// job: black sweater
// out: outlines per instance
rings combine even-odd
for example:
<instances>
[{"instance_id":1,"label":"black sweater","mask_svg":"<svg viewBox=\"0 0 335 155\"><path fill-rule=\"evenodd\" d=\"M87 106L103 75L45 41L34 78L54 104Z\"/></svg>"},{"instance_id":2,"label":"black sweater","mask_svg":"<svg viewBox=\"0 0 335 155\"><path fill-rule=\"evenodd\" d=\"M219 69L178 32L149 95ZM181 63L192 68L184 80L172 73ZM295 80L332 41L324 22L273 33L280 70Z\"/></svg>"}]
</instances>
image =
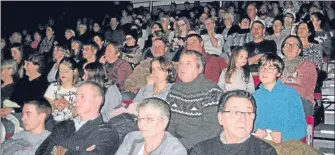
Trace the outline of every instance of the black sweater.
<instances>
[{"instance_id":1,"label":"black sweater","mask_svg":"<svg viewBox=\"0 0 335 155\"><path fill-rule=\"evenodd\" d=\"M218 135L217 137L210 139L206 140L197 144L192 150L190 154L191 155L277 155L276 150L269 144L251 135L247 140L242 143L236 144L223 144Z\"/></svg>"}]
</instances>

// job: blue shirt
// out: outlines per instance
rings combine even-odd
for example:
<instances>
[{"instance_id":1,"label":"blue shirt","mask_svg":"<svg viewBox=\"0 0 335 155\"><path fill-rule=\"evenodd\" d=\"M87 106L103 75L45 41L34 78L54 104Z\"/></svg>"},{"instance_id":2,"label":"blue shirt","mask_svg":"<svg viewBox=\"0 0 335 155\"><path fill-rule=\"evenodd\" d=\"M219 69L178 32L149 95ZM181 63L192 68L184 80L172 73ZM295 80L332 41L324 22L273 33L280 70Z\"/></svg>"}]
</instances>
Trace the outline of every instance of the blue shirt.
<instances>
[{"instance_id":1,"label":"blue shirt","mask_svg":"<svg viewBox=\"0 0 335 155\"><path fill-rule=\"evenodd\" d=\"M282 133L282 141L291 140L300 140L306 136L307 126L303 107L301 99L297 91L294 89L285 85L278 79L271 92L264 88L263 84L261 84L259 89L252 94L255 98L257 107L256 114L256 118L254 128L254 132L258 129L269 129L278 131Z\"/></svg>"}]
</instances>

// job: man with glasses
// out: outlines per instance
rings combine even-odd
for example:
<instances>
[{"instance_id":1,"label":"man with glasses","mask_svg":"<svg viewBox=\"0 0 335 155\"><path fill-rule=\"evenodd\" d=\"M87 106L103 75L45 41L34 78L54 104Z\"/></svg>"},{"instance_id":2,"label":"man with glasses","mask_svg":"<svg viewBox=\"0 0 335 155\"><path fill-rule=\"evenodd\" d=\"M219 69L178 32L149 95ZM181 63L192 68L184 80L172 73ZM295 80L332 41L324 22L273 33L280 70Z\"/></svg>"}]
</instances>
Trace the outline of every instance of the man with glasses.
<instances>
[{"instance_id":1,"label":"man with glasses","mask_svg":"<svg viewBox=\"0 0 335 155\"><path fill-rule=\"evenodd\" d=\"M242 90L235 90L224 93L219 102L219 110L218 116L219 124L223 126L223 130L220 135L202 142L198 143L192 150L191 155L215 155L228 154L263 155L275 155L277 154L274 148L269 144L257 138L251 134L253 127L254 120L256 116L256 103L254 98L249 92Z\"/></svg>"},{"instance_id":2,"label":"man with glasses","mask_svg":"<svg viewBox=\"0 0 335 155\"><path fill-rule=\"evenodd\" d=\"M90 81L86 81L81 84L78 89L76 93L75 106L75 111L78 116L72 120L67 120L62 122L57 125L50 136L44 141L36 152L36 154L68 155L81 154L97 154L102 155L113 154L116 152L119 145L118 138L118 134L116 130L110 125L104 122L100 113L100 109L103 103L104 99L104 93L103 89L99 84Z\"/></svg>"},{"instance_id":3,"label":"man with glasses","mask_svg":"<svg viewBox=\"0 0 335 155\"><path fill-rule=\"evenodd\" d=\"M259 89L253 93L257 104L257 115L254 128L255 136L262 139L267 139L271 140L276 143L280 143L289 140L300 140L306 136L306 126L305 115L302 102L300 97L298 93L294 88L287 86L280 81L279 78L282 74L284 69L284 63L282 59L275 54L266 54L260 59L259 66L259 78L262 83Z\"/></svg>"},{"instance_id":4,"label":"man with glasses","mask_svg":"<svg viewBox=\"0 0 335 155\"><path fill-rule=\"evenodd\" d=\"M149 98L142 101L138 106L137 110L138 116L137 120L139 129L139 131L135 131L127 134L117 152L116 155L135 155L142 154L140 155L154 154L177 155L187 155L187 152L185 148L179 140L171 135L169 132L165 131L170 119L170 109L168 104L164 100L157 98Z\"/></svg>"}]
</instances>

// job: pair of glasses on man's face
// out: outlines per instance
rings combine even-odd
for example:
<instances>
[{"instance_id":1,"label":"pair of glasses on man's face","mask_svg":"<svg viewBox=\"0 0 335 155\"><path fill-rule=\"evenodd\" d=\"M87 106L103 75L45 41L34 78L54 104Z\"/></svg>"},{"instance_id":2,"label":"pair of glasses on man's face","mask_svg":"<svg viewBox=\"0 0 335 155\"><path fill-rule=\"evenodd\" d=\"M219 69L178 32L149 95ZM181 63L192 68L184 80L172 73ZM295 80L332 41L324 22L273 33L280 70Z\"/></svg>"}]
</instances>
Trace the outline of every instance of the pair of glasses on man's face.
<instances>
[{"instance_id":1,"label":"pair of glasses on man's face","mask_svg":"<svg viewBox=\"0 0 335 155\"><path fill-rule=\"evenodd\" d=\"M291 43L284 43L284 48L294 48L295 49L300 48L299 44L295 43L289 44Z\"/></svg>"},{"instance_id":2,"label":"pair of glasses on man's face","mask_svg":"<svg viewBox=\"0 0 335 155\"><path fill-rule=\"evenodd\" d=\"M246 118L251 118L255 116L255 112L247 112L237 111L233 110L235 111L221 111L224 113L228 113L231 117L238 118L242 116L242 115L248 117Z\"/></svg>"}]
</instances>

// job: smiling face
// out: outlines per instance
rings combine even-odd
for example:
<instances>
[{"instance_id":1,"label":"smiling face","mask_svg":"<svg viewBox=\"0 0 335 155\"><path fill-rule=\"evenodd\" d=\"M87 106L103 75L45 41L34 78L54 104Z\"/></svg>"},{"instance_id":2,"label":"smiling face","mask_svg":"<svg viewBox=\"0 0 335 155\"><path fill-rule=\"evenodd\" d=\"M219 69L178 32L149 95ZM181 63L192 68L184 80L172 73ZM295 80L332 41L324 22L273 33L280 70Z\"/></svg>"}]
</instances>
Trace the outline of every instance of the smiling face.
<instances>
[{"instance_id":1,"label":"smiling face","mask_svg":"<svg viewBox=\"0 0 335 155\"><path fill-rule=\"evenodd\" d=\"M252 24L251 30L251 34L254 40L258 39L262 39L263 38L263 34L264 32L263 27L262 25L258 23L253 23L255 24Z\"/></svg>"},{"instance_id":2,"label":"smiling face","mask_svg":"<svg viewBox=\"0 0 335 155\"><path fill-rule=\"evenodd\" d=\"M154 58L155 57L164 56L166 51L167 51L167 47L166 47L164 42L161 40L154 40L153 44L152 45L151 51Z\"/></svg>"},{"instance_id":3,"label":"smiling face","mask_svg":"<svg viewBox=\"0 0 335 155\"><path fill-rule=\"evenodd\" d=\"M260 80L264 85L269 84L274 84L276 82L277 78L281 75L278 70L274 65L270 63L268 63L261 65L259 68L259 76Z\"/></svg>"}]
</instances>

